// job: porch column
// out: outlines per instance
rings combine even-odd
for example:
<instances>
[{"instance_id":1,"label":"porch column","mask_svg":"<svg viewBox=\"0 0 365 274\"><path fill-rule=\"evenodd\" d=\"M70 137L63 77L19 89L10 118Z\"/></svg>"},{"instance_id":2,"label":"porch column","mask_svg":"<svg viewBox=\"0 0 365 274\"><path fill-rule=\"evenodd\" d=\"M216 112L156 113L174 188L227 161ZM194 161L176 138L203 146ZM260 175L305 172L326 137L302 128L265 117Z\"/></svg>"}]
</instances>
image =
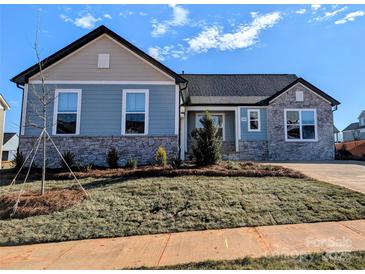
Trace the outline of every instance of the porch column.
<instances>
[{"instance_id":1,"label":"porch column","mask_svg":"<svg viewBox=\"0 0 365 274\"><path fill-rule=\"evenodd\" d=\"M241 131L240 126L240 107L237 107L235 110L235 140L236 152L239 152L239 140L241 139L240 136Z\"/></svg>"}]
</instances>

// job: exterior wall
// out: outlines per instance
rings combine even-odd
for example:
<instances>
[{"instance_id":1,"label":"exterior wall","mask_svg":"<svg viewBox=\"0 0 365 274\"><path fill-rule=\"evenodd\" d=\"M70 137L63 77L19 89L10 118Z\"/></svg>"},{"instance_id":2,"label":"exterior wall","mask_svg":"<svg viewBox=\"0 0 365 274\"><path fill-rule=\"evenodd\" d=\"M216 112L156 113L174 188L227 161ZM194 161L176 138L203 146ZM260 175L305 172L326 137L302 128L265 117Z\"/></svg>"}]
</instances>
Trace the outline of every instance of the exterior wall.
<instances>
[{"instance_id":1,"label":"exterior wall","mask_svg":"<svg viewBox=\"0 0 365 274\"><path fill-rule=\"evenodd\" d=\"M85 85L55 84L47 84L46 89L53 97L55 89L82 89L81 102L81 111L80 136L121 136L122 114L122 89L149 89L149 125L148 136L170 136L175 135L175 117L176 113L175 108L175 98L176 94L175 85L114 85L110 84L106 85L94 84ZM30 85L28 93L26 118L27 124L31 123L39 125L42 125L42 121L37 115L36 109L40 112L40 106L39 101L34 93L41 93L41 85ZM48 121L48 133L52 133L53 116L54 108L53 103L49 103L47 111ZM40 129L35 127L27 126L25 129L25 136L38 136L40 133Z\"/></svg>"},{"instance_id":2,"label":"exterior wall","mask_svg":"<svg viewBox=\"0 0 365 274\"><path fill-rule=\"evenodd\" d=\"M5 160L9 160L9 161L14 159L16 154L17 149L19 144L19 139L18 135L14 135L4 146L3 144L3 152L5 152L6 151L8 155L7 159L2 159Z\"/></svg>"},{"instance_id":3,"label":"exterior wall","mask_svg":"<svg viewBox=\"0 0 365 274\"><path fill-rule=\"evenodd\" d=\"M154 163L155 159L155 153L161 144L166 150L168 154L168 160L178 156L178 136L162 137L152 137L148 136L144 137L136 136L99 136L97 137L54 137L52 138L62 153L66 151L70 151L76 156L76 160L80 166L85 166L91 164L98 166L106 166L106 156L108 151L114 146L118 151L120 156L119 164L123 166L130 157L137 160L139 165ZM47 166L50 168L59 168L60 158L56 151L49 141L47 143ZM32 137L20 136L20 151L25 155L27 155L38 137ZM40 146L35 161L35 165L40 167L42 163L42 146Z\"/></svg>"},{"instance_id":4,"label":"exterior wall","mask_svg":"<svg viewBox=\"0 0 365 274\"><path fill-rule=\"evenodd\" d=\"M353 131L343 131L343 142L350 141L354 141L354 136ZM361 129L359 133L359 140L365 140L365 128L363 129Z\"/></svg>"},{"instance_id":5,"label":"exterior wall","mask_svg":"<svg viewBox=\"0 0 365 274\"><path fill-rule=\"evenodd\" d=\"M120 45L106 35L104 35L99 38L91 42L86 46L65 58L58 63L47 68L44 72L46 80L67 81L147 81L174 81L172 78L162 73ZM110 69L98 69L98 53L110 53ZM29 80L39 80L39 76L36 75Z\"/></svg>"},{"instance_id":6,"label":"exterior wall","mask_svg":"<svg viewBox=\"0 0 365 274\"><path fill-rule=\"evenodd\" d=\"M2 155L3 147L3 139L4 133L5 117L5 111L1 104L0 105L0 155ZM0 156L0 170L2 166L2 163L1 165L2 160Z\"/></svg>"},{"instance_id":7,"label":"exterior wall","mask_svg":"<svg viewBox=\"0 0 365 274\"><path fill-rule=\"evenodd\" d=\"M302 85L298 84L293 87L278 97L269 105L268 112L268 122L269 126L268 131L268 146L269 160L333 160L335 152L334 146L333 123L333 115L331 105L326 101ZM313 108L317 110L317 131L318 141L312 142L285 142L285 132L284 109L288 108ZM295 91L300 90L304 91L304 102L296 102Z\"/></svg>"},{"instance_id":8,"label":"exterior wall","mask_svg":"<svg viewBox=\"0 0 365 274\"><path fill-rule=\"evenodd\" d=\"M241 134L240 139L244 141L260 141L267 140L267 110L264 108L259 108L260 112L260 130L259 132L249 131L248 128L249 123L248 118L248 110L251 109L258 109L254 107L241 107L240 110L240 114L241 120L240 119L241 127Z\"/></svg>"},{"instance_id":9,"label":"exterior wall","mask_svg":"<svg viewBox=\"0 0 365 274\"><path fill-rule=\"evenodd\" d=\"M268 156L268 142L265 140L257 140L255 141L239 141L239 148L238 159L241 160L251 160L260 161L267 160Z\"/></svg>"}]
</instances>

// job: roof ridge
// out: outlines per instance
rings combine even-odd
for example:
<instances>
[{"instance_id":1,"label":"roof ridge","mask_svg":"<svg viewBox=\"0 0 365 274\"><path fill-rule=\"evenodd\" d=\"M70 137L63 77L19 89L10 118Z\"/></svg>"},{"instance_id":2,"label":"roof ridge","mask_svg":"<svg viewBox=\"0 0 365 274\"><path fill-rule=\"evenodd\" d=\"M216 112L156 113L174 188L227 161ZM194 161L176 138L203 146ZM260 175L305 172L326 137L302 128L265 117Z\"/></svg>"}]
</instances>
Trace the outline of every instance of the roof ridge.
<instances>
[{"instance_id":1,"label":"roof ridge","mask_svg":"<svg viewBox=\"0 0 365 274\"><path fill-rule=\"evenodd\" d=\"M250 73L231 73L233 74L225 73L221 73L223 74L217 73L184 73L179 75L204 75L208 76L231 75L257 75L274 76L284 76L293 75L297 77L299 77L295 74L267 74L261 73L256 74Z\"/></svg>"}]
</instances>

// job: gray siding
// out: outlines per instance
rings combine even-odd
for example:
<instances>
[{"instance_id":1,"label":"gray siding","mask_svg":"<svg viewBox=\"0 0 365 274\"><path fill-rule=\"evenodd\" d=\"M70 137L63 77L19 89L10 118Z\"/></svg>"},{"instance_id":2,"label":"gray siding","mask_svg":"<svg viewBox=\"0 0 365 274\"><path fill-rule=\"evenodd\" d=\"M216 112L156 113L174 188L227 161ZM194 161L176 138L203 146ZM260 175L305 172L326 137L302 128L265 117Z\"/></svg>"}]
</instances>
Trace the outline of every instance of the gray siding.
<instances>
[{"instance_id":1,"label":"gray siding","mask_svg":"<svg viewBox=\"0 0 365 274\"><path fill-rule=\"evenodd\" d=\"M224 113L225 115L224 127L225 133L225 141L231 142L231 141L235 142L235 112L233 111L212 111L212 113ZM187 129L189 138L191 135L192 130L195 129L196 125L196 114L198 113L202 113L202 111L189 111L188 114L188 127Z\"/></svg>"},{"instance_id":2,"label":"gray siding","mask_svg":"<svg viewBox=\"0 0 365 274\"><path fill-rule=\"evenodd\" d=\"M142 60L129 51L122 47L106 36L103 36L98 39L90 43L83 48L59 62L55 65L48 68L44 72L46 80L81 81L175 81ZM110 69L100 69L97 67L98 61L98 54L103 53L110 53ZM39 80L37 75L30 79L33 80Z\"/></svg>"},{"instance_id":3,"label":"gray siding","mask_svg":"<svg viewBox=\"0 0 365 274\"><path fill-rule=\"evenodd\" d=\"M122 89L149 89L149 129L148 131L150 136L168 136L175 135L175 86L159 85L79 85L60 84L56 85L47 85L48 92L53 95L55 89L82 89L81 110L80 136L121 136L122 111ZM39 102L33 91L34 89L38 94L41 89L40 85L29 85L27 105L27 125L25 132L25 136L34 136L39 135L40 131L38 128L28 126L29 122L39 125L43 124L37 116L36 112L41 110ZM49 133L52 133L53 114L53 103L49 104L47 114L49 118L48 129Z\"/></svg>"},{"instance_id":4,"label":"gray siding","mask_svg":"<svg viewBox=\"0 0 365 274\"><path fill-rule=\"evenodd\" d=\"M240 112L241 120L240 118L241 128L241 140L244 141L260 141L267 140L267 110L263 108L260 108L260 131L258 132L252 132L248 131L248 109L255 109L254 107L250 108L251 107L242 107ZM242 117L246 119L246 121L242 121Z\"/></svg>"},{"instance_id":5,"label":"gray siding","mask_svg":"<svg viewBox=\"0 0 365 274\"><path fill-rule=\"evenodd\" d=\"M352 131L344 131L342 132L343 136L343 140L344 142L349 141L353 141L354 139L354 135ZM360 140L365 140L365 130L364 132L360 132L359 137Z\"/></svg>"}]
</instances>

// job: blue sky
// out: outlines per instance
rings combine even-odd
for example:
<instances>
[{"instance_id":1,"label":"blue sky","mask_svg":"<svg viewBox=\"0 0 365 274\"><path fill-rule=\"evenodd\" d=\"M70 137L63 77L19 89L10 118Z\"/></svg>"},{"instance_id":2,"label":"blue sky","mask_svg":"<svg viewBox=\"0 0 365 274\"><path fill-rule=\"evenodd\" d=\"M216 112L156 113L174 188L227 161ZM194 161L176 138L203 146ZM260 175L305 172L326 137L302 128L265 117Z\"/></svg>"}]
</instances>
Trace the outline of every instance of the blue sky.
<instances>
[{"instance_id":1,"label":"blue sky","mask_svg":"<svg viewBox=\"0 0 365 274\"><path fill-rule=\"evenodd\" d=\"M140 48L161 61L176 72L197 73L295 73L331 95L342 103L334 114L336 126L341 130L351 122L355 122L360 111L365 109L365 5L170 5L0 5L0 91L13 108L7 112L6 131L18 131L21 106L21 91L8 79L35 63L35 55L32 48L34 41L37 19L40 14L40 40L41 56L45 57L80 37L99 25L104 24Z\"/></svg>"}]
</instances>

